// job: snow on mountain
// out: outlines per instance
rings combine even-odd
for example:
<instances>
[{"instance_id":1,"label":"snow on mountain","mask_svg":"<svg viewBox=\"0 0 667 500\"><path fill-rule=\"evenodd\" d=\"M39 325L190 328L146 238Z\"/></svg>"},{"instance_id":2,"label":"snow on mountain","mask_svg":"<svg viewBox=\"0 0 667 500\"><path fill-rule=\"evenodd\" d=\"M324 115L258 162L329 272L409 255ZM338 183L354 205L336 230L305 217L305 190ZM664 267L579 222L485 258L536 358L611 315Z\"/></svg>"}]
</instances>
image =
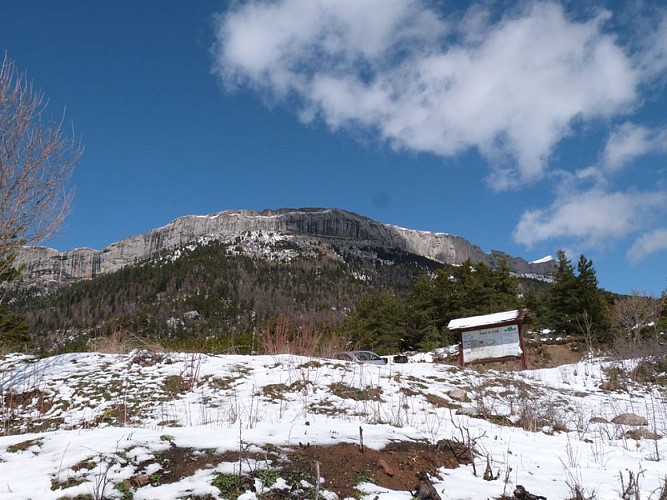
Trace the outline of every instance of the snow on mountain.
<instances>
[{"instance_id":1,"label":"snow on mountain","mask_svg":"<svg viewBox=\"0 0 667 500\"><path fill-rule=\"evenodd\" d=\"M102 250L80 249L64 252L42 247L23 247L18 253L16 262L22 269L22 278L25 282L54 281L60 283L92 278L101 274L112 272L153 256L159 252L189 245L204 238L209 240L230 241L250 235L270 234L303 242L316 240L326 246L334 245L344 248L373 246L415 254L442 263L459 264L469 259L474 262L483 262L493 267L502 260L507 261L511 269L518 274L549 274L552 266L547 263L531 263L496 250L486 253L478 246L459 236L407 229L380 223L366 217L340 209L280 209L257 212L246 210L231 210L205 216L188 216L179 218L157 229L113 243Z\"/></svg>"},{"instance_id":2,"label":"snow on mountain","mask_svg":"<svg viewBox=\"0 0 667 500\"><path fill-rule=\"evenodd\" d=\"M530 262L532 264L541 264L551 262L555 260L552 255L548 255L546 256L541 258Z\"/></svg>"}]
</instances>

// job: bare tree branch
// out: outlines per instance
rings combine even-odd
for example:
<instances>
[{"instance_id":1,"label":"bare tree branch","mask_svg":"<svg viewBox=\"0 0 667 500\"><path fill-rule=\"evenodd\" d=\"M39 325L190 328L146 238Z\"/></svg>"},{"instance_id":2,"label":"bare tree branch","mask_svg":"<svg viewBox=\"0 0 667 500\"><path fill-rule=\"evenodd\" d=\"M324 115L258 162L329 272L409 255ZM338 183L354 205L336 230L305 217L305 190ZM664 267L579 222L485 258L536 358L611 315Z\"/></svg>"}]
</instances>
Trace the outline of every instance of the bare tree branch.
<instances>
[{"instance_id":1,"label":"bare tree branch","mask_svg":"<svg viewBox=\"0 0 667 500\"><path fill-rule=\"evenodd\" d=\"M24 245L36 244L53 235L62 223L70 208L73 192L68 186L68 181L83 151L82 147L74 139L63 132L63 119L55 124L43 120L45 106L43 94L35 90L24 74L18 73L14 63L5 56L0 67L0 275L8 271L18 248Z\"/></svg>"}]
</instances>

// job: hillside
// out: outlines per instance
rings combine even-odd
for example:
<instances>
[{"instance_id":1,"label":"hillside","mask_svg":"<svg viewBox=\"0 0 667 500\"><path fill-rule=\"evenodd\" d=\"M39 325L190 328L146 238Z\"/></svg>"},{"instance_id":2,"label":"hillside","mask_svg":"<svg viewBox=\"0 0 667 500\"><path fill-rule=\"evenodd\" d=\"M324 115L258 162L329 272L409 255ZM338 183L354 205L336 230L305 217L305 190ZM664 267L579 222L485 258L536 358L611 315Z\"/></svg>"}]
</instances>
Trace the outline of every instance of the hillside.
<instances>
[{"instance_id":1,"label":"hillside","mask_svg":"<svg viewBox=\"0 0 667 500\"><path fill-rule=\"evenodd\" d=\"M219 335L245 334L261 328L267 320L281 316L302 324L336 325L369 290L388 288L398 295L405 295L418 275L442 267L439 263L400 251L393 252L380 248L360 247L349 253L339 248L337 253L315 241L306 246L298 246L288 240L245 234L232 243L210 241L159 253L149 259L93 279L59 287L46 295L37 288L24 290L13 298L14 305L26 312L32 330L53 348L85 333L106 335L119 330L162 342Z\"/></svg>"},{"instance_id":2,"label":"hillside","mask_svg":"<svg viewBox=\"0 0 667 500\"><path fill-rule=\"evenodd\" d=\"M553 499L663 499L667 493L664 461L667 456L664 358L628 361L592 359L556 368L515 372L479 371L430 362L431 355L416 357L404 365L373 366L288 355L264 356L223 356L135 351L125 354L68 354L40 359L19 354L0 357L2 395L0 441L0 499L118 498L139 500L240 498L244 499L319 498L410 499L417 482L416 473L424 470L443 500L529 498L513 495L520 485L533 494Z\"/></svg>"}]
</instances>

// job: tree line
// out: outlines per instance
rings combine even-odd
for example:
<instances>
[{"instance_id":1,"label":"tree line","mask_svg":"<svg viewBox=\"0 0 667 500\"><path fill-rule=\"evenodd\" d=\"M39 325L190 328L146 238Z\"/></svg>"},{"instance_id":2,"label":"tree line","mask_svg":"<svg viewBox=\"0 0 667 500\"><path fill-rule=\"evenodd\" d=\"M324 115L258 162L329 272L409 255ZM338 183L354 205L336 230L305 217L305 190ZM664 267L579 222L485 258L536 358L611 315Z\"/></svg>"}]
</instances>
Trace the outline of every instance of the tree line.
<instances>
[{"instance_id":1,"label":"tree line","mask_svg":"<svg viewBox=\"0 0 667 500\"><path fill-rule=\"evenodd\" d=\"M440 269L433 275L422 275L414 283L410 294L404 298L398 297L386 288L369 292L356 306L342 326L360 344L381 354L407 350L428 350L456 341L446 327L451 319L524 308L529 309L533 318L532 330L563 335L581 335L588 342L598 344L609 342L619 335L638 341L647 336L656 335L667 329L667 293L658 299L635 293L629 296L620 296L601 289L592 260L581 254L575 266L560 249L551 282L540 286L513 276L506 262L493 269L482 263L474 264L468 261L459 266Z\"/></svg>"},{"instance_id":2,"label":"tree line","mask_svg":"<svg viewBox=\"0 0 667 500\"><path fill-rule=\"evenodd\" d=\"M292 336L302 338L304 329L329 340L339 337L351 345L376 351L381 354L418 350L429 350L456 341L446 327L451 319L528 307L533 318L532 330L549 330L560 335L583 335L588 342L603 343L620 334L636 340L665 328L665 295L660 299L634 294L625 298L600 289L593 262L582 254L575 266L561 250L549 284L515 276L504 260L494 269L485 264L467 261L460 265L438 265L410 259L410 255L396 255L393 264L383 266L348 255L343 262L320 255L300 255L285 263L236 253L233 244L211 242L184 249L176 260L165 252L153 259L92 280L71 285L44 296L15 296L11 306L6 302L0 305L0 348L12 348L60 345L64 336L78 338L70 348L85 349L84 338L106 336L122 332L178 348L227 350L235 343L248 346L248 352L261 350L261 338L279 321L283 333L289 323Z\"/></svg>"}]
</instances>

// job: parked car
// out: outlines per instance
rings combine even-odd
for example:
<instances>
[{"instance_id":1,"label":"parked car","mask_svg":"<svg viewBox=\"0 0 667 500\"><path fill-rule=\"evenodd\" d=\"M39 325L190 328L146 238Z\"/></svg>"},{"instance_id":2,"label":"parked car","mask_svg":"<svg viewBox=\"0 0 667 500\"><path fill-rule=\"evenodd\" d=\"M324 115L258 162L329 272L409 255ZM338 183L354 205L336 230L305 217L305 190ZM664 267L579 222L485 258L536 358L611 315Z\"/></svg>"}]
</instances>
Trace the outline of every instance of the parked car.
<instances>
[{"instance_id":1,"label":"parked car","mask_svg":"<svg viewBox=\"0 0 667 500\"><path fill-rule=\"evenodd\" d=\"M347 351L343 352L337 353L331 356L332 359L335 359L347 361L352 361L360 363L366 363L378 365L383 365L387 364L387 360L381 357L375 353L370 351Z\"/></svg>"}]
</instances>

